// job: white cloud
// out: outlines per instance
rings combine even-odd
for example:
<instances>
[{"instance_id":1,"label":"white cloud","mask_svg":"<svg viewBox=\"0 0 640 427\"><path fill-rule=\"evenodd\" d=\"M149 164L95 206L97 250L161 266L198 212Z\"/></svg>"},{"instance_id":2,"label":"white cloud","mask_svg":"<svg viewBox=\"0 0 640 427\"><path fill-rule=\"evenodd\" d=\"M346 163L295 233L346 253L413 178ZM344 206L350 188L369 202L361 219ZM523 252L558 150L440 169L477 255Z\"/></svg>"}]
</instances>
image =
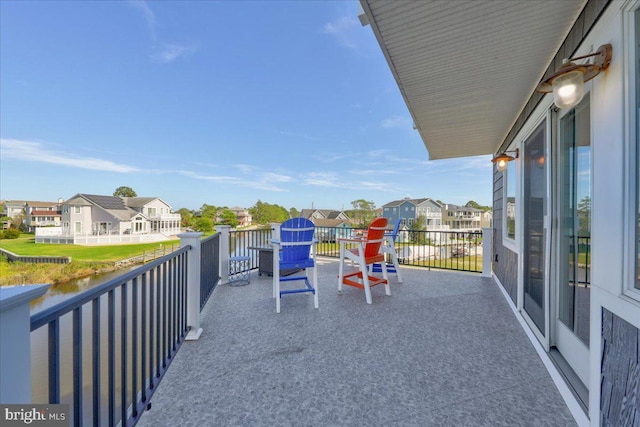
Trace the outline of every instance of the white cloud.
<instances>
[{"instance_id":1,"label":"white cloud","mask_svg":"<svg viewBox=\"0 0 640 427\"><path fill-rule=\"evenodd\" d=\"M288 190L277 186L272 183L273 181L278 182L289 182L291 179L282 175L267 173L254 179L245 179L237 177L224 175L204 175L189 171L179 171L180 174L196 179L202 180L233 186L240 186L260 190L279 192L284 192Z\"/></svg>"},{"instance_id":2,"label":"white cloud","mask_svg":"<svg viewBox=\"0 0 640 427\"><path fill-rule=\"evenodd\" d=\"M323 33L335 37L338 42L343 46L352 49L356 49L359 47L356 41L357 34L356 32L359 28L360 25L358 19L352 16L343 16L331 22L326 23L323 28Z\"/></svg>"},{"instance_id":3,"label":"white cloud","mask_svg":"<svg viewBox=\"0 0 640 427\"><path fill-rule=\"evenodd\" d=\"M187 56L193 54L197 50L195 46L191 45L183 45L174 43L170 43L164 45L161 51L151 55L151 58L161 63L169 63L174 61L181 57Z\"/></svg>"},{"instance_id":4,"label":"white cloud","mask_svg":"<svg viewBox=\"0 0 640 427\"><path fill-rule=\"evenodd\" d=\"M412 125L413 123L411 119L396 115L394 115L381 121L381 126L384 128L399 128L412 129Z\"/></svg>"},{"instance_id":5,"label":"white cloud","mask_svg":"<svg viewBox=\"0 0 640 427\"><path fill-rule=\"evenodd\" d=\"M174 43L162 43L156 52L152 53L150 56L152 60L162 63L170 63L180 58L194 53L198 49L194 44ZM157 24L156 17L149 4L146 0L128 0L127 4L141 12L142 15L148 27L150 38L154 43L158 40L156 29Z\"/></svg>"},{"instance_id":6,"label":"white cloud","mask_svg":"<svg viewBox=\"0 0 640 427\"><path fill-rule=\"evenodd\" d=\"M267 182L294 182L293 178L287 175L278 174L274 173L267 173L263 174L262 179Z\"/></svg>"},{"instance_id":7,"label":"white cloud","mask_svg":"<svg viewBox=\"0 0 640 427\"><path fill-rule=\"evenodd\" d=\"M10 159L53 164L63 166L100 171L116 172L120 173L137 172L141 170L132 166L122 164L118 164L111 161L89 157L80 157L73 154L53 151L46 147L40 142L27 141L11 139L0 139L0 152L3 160Z\"/></svg>"},{"instance_id":8,"label":"white cloud","mask_svg":"<svg viewBox=\"0 0 640 427\"><path fill-rule=\"evenodd\" d=\"M335 173L330 172L324 173L313 172L307 174L303 180L304 184L308 185L325 187L334 188L347 188L349 187L345 184L344 177L339 176Z\"/></svg>"},{"instance_id":9,"label":"white cloud","mask_svg":"<svg viewBox=\"0 0 640 427\"><path fill-rule=\"evenodd\" d=\"M292 132L286 131L280 131L281 136L282 135L309 140L314 141L321 141L325 139L323 138L305 134L300 134Z\"/></svg>"},{"instance_id":10,"label":"white cloud","mask_svg":"<svg viewBox=\"0 0 640 427\"><path fill-rule=\"evenodd\" d=\"M252 166L247 164L238 164L234 166L242 172L246 174L249 173L253 172L255 169L256 168Z\"/></svg>"},{"instance_id":11,"label":"white cloud","mask_svg":"<svg viewBox=\"0 0 640 427\"><path fill-rule=\"evenodd\" d=\"M155 41L156 39L156 34L155 30L156 22L155 15L145 0L129 0L128 4L141 12L147 24L150 34L151 39Z\"/></svg>"}]
</instances>

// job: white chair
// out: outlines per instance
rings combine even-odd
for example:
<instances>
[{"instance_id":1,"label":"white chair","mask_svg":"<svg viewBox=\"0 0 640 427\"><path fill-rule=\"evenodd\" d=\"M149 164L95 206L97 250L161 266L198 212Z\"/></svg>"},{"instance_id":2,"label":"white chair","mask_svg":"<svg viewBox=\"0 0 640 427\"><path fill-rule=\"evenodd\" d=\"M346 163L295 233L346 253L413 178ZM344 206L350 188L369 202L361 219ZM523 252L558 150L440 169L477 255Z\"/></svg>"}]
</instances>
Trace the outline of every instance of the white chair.
<instances>
[{"instance_id":1,"label":"white chair","mask_svg":"<svg viewBox=\"0 0 640 427\"><path fill-rule=\"evenodd\" d=\"M340 239L340 253L339 276L338 292L342 295L342 288L343 284L359 288L364 289L366 301L369 304L373 303L370 288L379 284L385 284L385 295L391 295L384 256L381 248L385 240L384 236L387 224L387 218L377 218L369 225L366 237L358 239ZM383 278L371 276L368 267L376 262L381 264ZM344 264L347 259L358 264L359 270L348 274L344 274ZM346 248L347 244L356 246L351 249Z\"/></svg>"}]
</instances>

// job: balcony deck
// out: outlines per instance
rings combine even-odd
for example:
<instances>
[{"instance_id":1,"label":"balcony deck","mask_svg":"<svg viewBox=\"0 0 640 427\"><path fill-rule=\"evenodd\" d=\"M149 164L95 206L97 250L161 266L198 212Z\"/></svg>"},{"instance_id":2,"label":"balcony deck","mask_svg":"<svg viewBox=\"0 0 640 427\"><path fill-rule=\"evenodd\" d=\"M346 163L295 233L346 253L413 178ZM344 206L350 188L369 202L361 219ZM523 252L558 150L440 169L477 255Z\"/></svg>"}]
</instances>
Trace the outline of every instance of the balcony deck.
<instances>
[{"instance_id":1,"label":"balcony deck","mask_svg":"<svg viewBox=\"0 0 640 427\"><path fill-rule=\"evenodd\" d=\"M218 286L202 313L203 333L199 341L184 343L152 399L152 408L142 416L139 426L178 425L184 426L287 425L323 426L336 425L495 426L499 425L564 426L576 424L538 356L493 280L475 274L425 270L421 268L403 268L404 283L399 284L391 274L392 297L385 296L381 286L372 288L373 304L367 306L363 291L346 286L343 296L337 294L337 260L319 259L320 309L314 310L312 297L302 294L285 296L282 301L282 314L276 314L274 301L271 297L271 278L252 273L251 284L243 287Z\"/></svg>"}]
</instances>

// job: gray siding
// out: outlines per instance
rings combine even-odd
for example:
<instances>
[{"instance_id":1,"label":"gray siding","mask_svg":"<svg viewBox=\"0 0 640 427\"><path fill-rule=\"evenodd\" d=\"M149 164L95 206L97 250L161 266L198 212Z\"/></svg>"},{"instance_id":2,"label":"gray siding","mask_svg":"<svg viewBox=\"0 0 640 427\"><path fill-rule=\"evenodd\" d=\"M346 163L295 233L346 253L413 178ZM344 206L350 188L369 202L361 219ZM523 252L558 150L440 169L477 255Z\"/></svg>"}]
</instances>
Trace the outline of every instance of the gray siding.
<instances>
[{"instance_id":1,"label":"gray siding","mask_svg":"<svg viewBox=\"0 0 640 427\"><path fill-rule=\"evenodd\" d=\"M502 241L503 207L503 173L498 171L494 166L493 221L493 251L494 257L492 261L492 268L494 273L498 278L502 284L505 290L510 296L514 304L517 304L517 275L518 255L504 246Z\"/></svg>"},{"instance_id":2,"label":"gray siding","mask_svg":"<svg viewBox=\"0 0 640 427\"><path fill-rule=\"evenodd\" d=\"M602 308L602 344L601 377L601 426L640 426L640 330L607 310Z\"/></svg>"}]
</instances>

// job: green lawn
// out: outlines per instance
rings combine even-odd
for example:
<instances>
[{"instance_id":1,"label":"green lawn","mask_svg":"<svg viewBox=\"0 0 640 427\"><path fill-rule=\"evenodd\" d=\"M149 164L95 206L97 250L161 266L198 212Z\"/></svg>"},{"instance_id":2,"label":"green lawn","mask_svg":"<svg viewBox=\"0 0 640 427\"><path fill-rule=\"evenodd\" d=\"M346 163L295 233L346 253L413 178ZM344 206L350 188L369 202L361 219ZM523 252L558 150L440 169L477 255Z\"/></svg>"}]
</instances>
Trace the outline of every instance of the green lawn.
<instances>
[{"instance_id":1,"label":"green lawn","mask_svg":"<svg viewBox=\"0 0 640 427\"><path fill-rule=\"evenodd\" d=\"M0 248L5 249L18 255L29 256L65 256L72 257L72 260L77 261L111 262L136 256L153 250L167 247L167 252L171 250L172 244L175 248L179 247L179 240L168 241L160 243L128 244L104 246L90 246L68 245L35 243L35 238L33 234L23 234L19 239L6 239L0 240Z\"/></svg>"}]
</instances>

